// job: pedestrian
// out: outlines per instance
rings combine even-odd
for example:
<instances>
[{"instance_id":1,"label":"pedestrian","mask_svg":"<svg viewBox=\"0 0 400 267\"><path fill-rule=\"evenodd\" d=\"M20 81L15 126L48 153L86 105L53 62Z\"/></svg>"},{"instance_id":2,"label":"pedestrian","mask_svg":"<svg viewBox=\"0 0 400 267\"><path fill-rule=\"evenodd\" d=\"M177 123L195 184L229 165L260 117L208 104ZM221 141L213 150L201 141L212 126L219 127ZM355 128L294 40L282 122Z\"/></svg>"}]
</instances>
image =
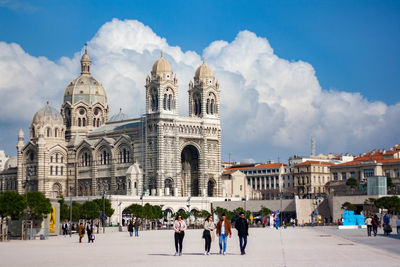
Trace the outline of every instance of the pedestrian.
<instances>
[{"instance_id":1,"label":"pedestrian","mask_svg":"<svg viewBox=\"0 0 400 267\"><path fill-rule=\"evenodd\" d=\"M227 237L231 238L232 233L231 230L231 226L230 221L226 219L226 215L224 214L223 213L219 222L218 221L216 232L217 236L219 236L219 244L220 250L219 254L221 254L226 255Z\"/></svg>"},{"instance_id":2,"label":"pedestrian","mask_svg":"<svg viewBox=\"0 0 400 267\"><path fill-rule=\"evenodd\" d=\"M372 218L372 227L374 235L375 237L377 234L378 226L380 225L378 216L375 214Z\"/></svg>"},{"instance_id":3,"label":"pedestrian","mask_svg":"<svg viewBox=\"0 0 400 267\"><path fill-rule=\"evenodd\" d=\"M127 226L130 237L134 236L133 235L134 226L132 222L132 220L130 220L128 226Z\"/></svg>"},{"instance_id":4,"label":"pedestrian","mask_svg":"<svg viewBox=\"0 0 400 267\"><path fill-rule=\"evenodd\" d=\"M87 223L86 230L88 238L88 243L92 242L93 243L94 241L93 228L90 222L88 221Z\"/></svg>"},{"instance_id":5,"label":"pedestrian","mask_svg":"<svg viewBox=\"0 0 400 267\"><path fill-rule=\"evenodd\" d=\"M134 225L135 237L139 237L139 228L141 224L139 220L139 218L136 218Z\"/></svg>"},{"instance_id":6,"label":"pedestrian","mask_svg":"<svg viewBox=\"0 0 400 267\"><path fill-rule=\"evenodd\" d=\"M279 223L280 221L279 216L276 216L275 219L275 224L277 231L279 228Z\"/></svg>"},{"instance_id":7,"label":"pedestrian","mask_svg":"<svg viewBox=\"0 0 400 267\"><path fill-rule=\"evenodd\" d=\"M390 225L390 218L388 214L384 214L386 215L383 218L383 225L384 233L385 235L389 235L392 231L392 229Z\"/></svg>"},{"instance_id":8,"label":"pedestrian","mask_svg":"<svg viewBox=\"0 0 400 267\"><path fill-rule=\"evenodd\" d=\"M78 231L79 235L79 243L83 242L82 241L83 236L84 238L85 232L85 228L83 224L84 223L80 223Z\"/></svg>"},{"instance_id":9,"label":"pedestrian","mask_svg":"<svg viewBox=\"0 0 400 267\"><path fill-rule=\"evenodd\" d=\"M371 236L371 232L373 224L372 226L372 220L371 216L368 216L365 221L365 225L367 226L367 232L368 236Z\"/></svg>"},{"instance_id":10,"label":"pedestrian","mask_svg":"<svg viewBox=\"0 0 400 267\"><path fill-rule=\"evenodd\" d=\"M64 223L62 225L62 229L64 237L66 237L66 236L68 232L68 228L69 228L67 223L65 220Z\"/></svg>"},{"instance_id":11,"label":"pedestrian","mask_svg":"<svg viewBox=\"0 0 400 267\"><path fill-rule=\"evenodd\" d=\"M182 216L180 215L178 215L174 223L174 228L175 232L174 237L175 245L176 253L175 251L175 256L179 255L180 257L182 254L182 249L184 236L184 232L187 228L185 221L182 220Z\"/></svg>"},{"instance_id":12,"label":"pedestrian","mask_svg":"<svg viewBox=\"0 0 400 267\"><path fill-rule=\"evenodd\" d=\"M239 218L235 223L235 228L236 228L238 232L241 255L245 255L245 249L247 244L248 228L249 228L247 220L246 220L244 212L241 212L239 216Z\"/></svg>"},{"instance_id":13,"label":"pedestrian","mask_svg":"<svg viewBox=\"0 0 400 267\"><path fill-rule=\"evenodd\" d=\"M397 234L400 234L400 215L398 215L396 219L396 224Z\"/></svg>"},{"instance_id":14,"label":"pedestrian","mask_svg":"<svg viewBox=\"0 0 400 267\"><path fill-rule=\"evenodd\" d=\"M204 255L210 255L211 242L214 240L214 235L215 225L213 221L213 218L210 214L206 219L204 223L203 237L205 240L205 250Z\"/></svg>"}]
</instances>

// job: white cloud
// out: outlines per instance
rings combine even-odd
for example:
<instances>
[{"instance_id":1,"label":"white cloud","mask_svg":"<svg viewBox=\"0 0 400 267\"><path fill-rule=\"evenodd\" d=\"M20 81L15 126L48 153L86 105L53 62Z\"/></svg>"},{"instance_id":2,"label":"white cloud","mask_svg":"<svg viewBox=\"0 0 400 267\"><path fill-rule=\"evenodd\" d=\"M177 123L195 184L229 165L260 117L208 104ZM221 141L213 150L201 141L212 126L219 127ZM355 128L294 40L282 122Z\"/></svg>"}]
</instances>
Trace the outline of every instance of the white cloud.
<instances>
[{"instance_id":1,"label":"white cloud","mask_svg":"<svg viewBox=\"0 0 400 267\"><path fill-rule=\"evenodd\" d=\"M236 160L249 156L259 161L274 158L279 154L283 156L293 153L304 153L309 151L311 136L315 136L318 143L318 152L358 152L367 150L371 147L386 147L396 142L399 132L400 104L389 106L384 103L366 100L361 94L329 90L323 90L320 86L313 67L308 63L301 61L292 62L278 57L274 52L267 39L259 37L248 31L241 31L232 43L217 40L204 49L204 54L216 77L221 82L221 107L223 131L223 156L227 156L228 152L233 152ZM180 47L171 47L165 39L157 35L148 27L137 21L115 19L102 26L90 42L88 50L93 62L93 74L105 86L112 112L117 112L121 106L130 116L138 116L144 112L145 100L144 84L146 75L150 73L152 65L162 50L179 79L179 99L180 113L184 115L188 111L187 96L188 84L201 60L201 56L191 51L182 51ZM58 107L61 103L63 91L70 80L79 73L80 51L72 58L62 58L56 63L42 57L33 57L24 52L18 44L0 43L0 102L1 124L10 120L23 121L28 124L35 111L48 99Z\"/></svg>"}]
</instances>

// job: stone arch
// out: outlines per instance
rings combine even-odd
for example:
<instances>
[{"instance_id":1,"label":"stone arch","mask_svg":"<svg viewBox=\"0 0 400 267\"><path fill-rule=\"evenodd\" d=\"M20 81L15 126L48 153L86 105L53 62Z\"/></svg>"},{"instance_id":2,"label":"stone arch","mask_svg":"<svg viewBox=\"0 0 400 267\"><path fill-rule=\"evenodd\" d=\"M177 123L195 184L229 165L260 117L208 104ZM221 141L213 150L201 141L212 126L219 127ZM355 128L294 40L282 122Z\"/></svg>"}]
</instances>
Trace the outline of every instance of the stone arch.
<instances>
[{"instance_id":1,"label":"stone arch","mask_svg":"<svg viewBox=\"0 0 400 267\"><path fill-rule=\"evenodd\" d=\"M59 182L55 182L57 183L54 183L52 187L53 195L55 198L61 196L63 191L61 190L63 189L61 184Z\"/></svg>"},{"instance_id":2,"label":"stone arch","mask_svg":"<svg viewBox=\"0 0 400 267\"><path fill-rule=\"evenodd\" d=\"M210 197L215 197L217 194L217 184L214 178L210 178L207 183L207 195Z\"/></svg>"},{"instance_id":3,"label":"stone arch","mask_svg":"<svg viewBox=\"0 0 400 267\"><path fill-rule=\"evenodd\" d=\"M77 157L76 161L78 164L78 166L83 167L90 166L92 165L93 157L93 151L91 147L85 145L80 148L77 153Z\"/></svg>"},{"instance_id":4,"label":"stone arch","mask_svg":"<svg viewBox=\"0 0 400 267\"><path fill-rule=\"evenodd\" d=\"M196 196L200 195L200 188L199 184L200 174L199 170L200 160L200 150L195 146L191 144L186 144L181 151L181 177L184 182L184 190L187 194L192 196Z\"/></svg>"}]
</instances>

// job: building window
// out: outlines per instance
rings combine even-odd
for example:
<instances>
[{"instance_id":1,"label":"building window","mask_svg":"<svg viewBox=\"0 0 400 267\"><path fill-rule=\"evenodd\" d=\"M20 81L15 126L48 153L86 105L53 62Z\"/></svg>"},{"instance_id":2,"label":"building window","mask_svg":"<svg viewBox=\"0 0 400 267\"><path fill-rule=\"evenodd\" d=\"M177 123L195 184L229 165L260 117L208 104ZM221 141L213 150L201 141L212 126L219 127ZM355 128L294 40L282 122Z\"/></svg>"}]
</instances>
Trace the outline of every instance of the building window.
<instances>
[{"instance_id":1,"label":"building window","mask_svg":"<svg viewBox=\"0 0 400 267\"><path fill-rule=\"evenodd\" d=\"M58 166L56 166L55 169L55 174L57 177L58 173Z\"/></svg>"},{"instance_id":2,"label":"building window","mask_svg":"<svg viewBox=\"0 0 400 267\"><path fill-rule=\"evenodd\" d=\"M333 180L336 181L338 180L338 175L335 171L333 174Z\"/></svg>"},{"instance_id":3,"label":"building window","mask_svg":"<svg viewBox=\"0 0 400 267\"><path fill-rule=\"evenodd\" d=\"M50 175L53 175L53 166L50 166Z\"/></svg>"},{"instance_id":4,"label":"building window","mask_svg":"<svg viewBox=\"0 0 400 267\"><path fill-rule=\"evenodd\" d=\"M355 178L355 172L350 172L350 178Z\"/></svg>"},{"instance_id":5,"label":"building window","mask_svg":"<svg viewBox=\"0 0 400 267\"><path fill-rule=\"evenodd\" d=\"M369 169L364 169L364 177L370 177L374 176L374 169L372 168L367 168Z\"/></svg>"},{"instance_id":6,"label":"building window","mask_svg":"<svg viewBox=\"0 0 400 267\"><path fill-rule=\"evenodd\" d=\"M60 174L62 177L63 173L63 166L61 166L60 169Z\"/></svg>"},{"instance_id":7,"label":"building window","mask_svg":"<svg viewBox=\"0 0 400 267\"><path fill-rule=\"evenodd\" d=\"M342 180L347 180L347 173L346 172L342 172Z\"/></svg>"}]
</instances>

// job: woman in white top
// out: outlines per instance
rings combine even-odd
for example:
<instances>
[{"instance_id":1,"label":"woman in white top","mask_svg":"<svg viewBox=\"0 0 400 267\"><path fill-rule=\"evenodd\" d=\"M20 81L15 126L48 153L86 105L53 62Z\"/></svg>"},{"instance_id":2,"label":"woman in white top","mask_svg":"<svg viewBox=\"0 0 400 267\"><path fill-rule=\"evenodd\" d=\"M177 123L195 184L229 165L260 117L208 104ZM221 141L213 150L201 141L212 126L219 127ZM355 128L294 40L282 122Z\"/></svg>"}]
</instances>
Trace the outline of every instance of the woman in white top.
<instances>
[{"instance_id":1,"label":"woman in white top","mask_svg":"<svg viewBox=\"0 0 400 267\"><path fill-rule=\"evenodd\" d=\"M204 253L205 255L209 255L210 253L211 243L214 238L214 235L215 225L213 221L213 217L211 215L209 216L208 216L204 223L204 226L203 237L205 240L205 251Z\"/></svg>"},{"instance_id":2,"label":"woman in white top","mask_svg":"<svg viewBox=\"0 0 400 267\"><path fill-rule=\"evenodd\" d=\"M182 220L182 216L180 215L178 215L174 223L174 229L175 233L174 237L175 241L175 247L176 251L175 256L179 255L180 257L182 254L182 245L184 236L184 232L187 228L185 221Z\"/></svg>"}]
</instances>

